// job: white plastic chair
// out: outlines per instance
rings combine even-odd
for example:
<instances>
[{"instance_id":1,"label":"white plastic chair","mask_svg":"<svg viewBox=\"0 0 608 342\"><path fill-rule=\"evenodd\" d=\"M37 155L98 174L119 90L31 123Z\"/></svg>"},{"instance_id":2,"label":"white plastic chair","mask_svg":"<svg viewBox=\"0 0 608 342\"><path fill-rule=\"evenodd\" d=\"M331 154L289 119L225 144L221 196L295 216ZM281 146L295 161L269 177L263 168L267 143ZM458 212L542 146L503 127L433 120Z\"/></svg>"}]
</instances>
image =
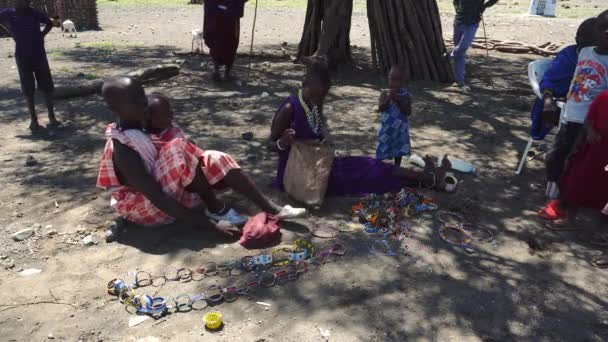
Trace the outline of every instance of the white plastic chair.
<instances>
[{"instance_id":1,"label":"white plastic chair","mask_svg":"<svg viewBox=\"0 0 608 342\"><path fill-rule=\"evenodd\" d=\"M538 98L542 99L542 95L540 91L540 83L546 71L548 70L552 63L552 59L542 59L531 62L528 67L528 73L529 81L533 91ZM535 140L530 136L528 140L527 145L524 151L516 172L517 175L520 175L522 171L528 160L528 154L533 144L543 140ZM557 102L557 105L560 109L563 108L564 104L563 102ZM560 125L561 123L561 117L560 119Z\"/></svg>"}]
</instances>

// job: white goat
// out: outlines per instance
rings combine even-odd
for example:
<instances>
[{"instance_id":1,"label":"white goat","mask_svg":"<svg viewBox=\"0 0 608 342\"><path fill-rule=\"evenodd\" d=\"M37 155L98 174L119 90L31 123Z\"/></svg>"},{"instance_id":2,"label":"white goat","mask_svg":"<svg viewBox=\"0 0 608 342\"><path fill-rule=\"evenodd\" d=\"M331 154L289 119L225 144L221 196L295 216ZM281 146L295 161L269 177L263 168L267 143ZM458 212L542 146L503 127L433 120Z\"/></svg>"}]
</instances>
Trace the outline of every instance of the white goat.
<instances>
[{"instance_id":1,"label":"white goat","mask_svg":"<svg viewBox=\"0 0 608 342\"><path fill-rule=\"evenodd\" d=\"M197 52L202 52L204 43L203 40L203 30L199 29L195 29L191 31L192 39L192 48L191 52L193 53L196 51ZM196 50L195 50L195 46L196 46Z\"/></svg>"},{"instance_id":2,"label":"white goat","mask_svg":"<svg viewBox=\"0 0 608 342\"><path fill-rule=\"evenodd\" d=\"M67 32L69 33L69 37L72 37L72 32L74 35L74 37L77 37L77 33L76 29L75 24L74 22L68 19L69 20L65 20L62 24L62 36L65 36L65 32Z\"/></svg>"}]
</instances>

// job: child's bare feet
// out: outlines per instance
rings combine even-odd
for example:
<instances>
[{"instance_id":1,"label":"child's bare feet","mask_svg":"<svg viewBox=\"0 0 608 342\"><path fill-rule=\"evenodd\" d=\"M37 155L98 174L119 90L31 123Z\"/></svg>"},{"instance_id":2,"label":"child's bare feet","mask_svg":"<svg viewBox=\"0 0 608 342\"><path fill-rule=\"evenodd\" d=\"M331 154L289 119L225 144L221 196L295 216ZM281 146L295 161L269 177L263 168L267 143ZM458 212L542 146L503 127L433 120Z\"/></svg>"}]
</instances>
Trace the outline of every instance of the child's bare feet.
<instances>
[{"instance_id":1,"label":"child's bare feet","mask_svg":"<svg viewBox=\"0 0 608 342\"><path fill-rule=\"evenodd\" d=\"M443 159L441 161L441 165L440 167L436 169L436 184L435 188L441 191L445 190L446 186L446 174L452 167L452 165L448 158L448 155L444 155Z\"/></svg>"},{"instance_id":2,"label":"child's bare feet","mask_svg":"<svg viewBox=\"0 0 608 342\"><path fill-rule=\"evenodd\" d=\"M63 126L62 122L56 119L52 119L52 121L51 119L48 125L47 123L47 128L62 128Z\"/></svg>"},{"instance_id":3,"label":"child's bare feet","mask_svg":"<svg viewBox=\"0 0 608 342\"><path fill-rule=\"evenodd\" d=\"M31 121L31 122L28 128L32 133L36 133L40 132L43 128L37 121Z\"/></svg>"}]
</instances>

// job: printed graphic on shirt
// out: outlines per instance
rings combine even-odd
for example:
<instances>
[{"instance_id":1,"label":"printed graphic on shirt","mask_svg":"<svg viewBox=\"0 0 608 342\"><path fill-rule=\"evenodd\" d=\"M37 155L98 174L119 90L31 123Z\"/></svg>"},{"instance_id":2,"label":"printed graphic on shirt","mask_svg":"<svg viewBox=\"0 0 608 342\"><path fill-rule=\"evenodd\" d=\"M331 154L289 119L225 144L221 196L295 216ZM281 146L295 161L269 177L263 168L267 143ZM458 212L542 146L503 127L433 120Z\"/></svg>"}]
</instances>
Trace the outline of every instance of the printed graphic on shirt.
<instances>
[{"instance_id":1,"label":"printed graphic on shirt","mask_svg":"<svg viewBox=\"0 0 608 342\"><path fill-rule=\"evenodd\" d=\"M578 103L583 102L591 102L596 95L592 90L600 86L606 87L602 83L606 74L606 68L601 64L592 60L582 60L577 64L578 71L572 82L571 90L568 99Z\"/></svg>"}]
</instances>

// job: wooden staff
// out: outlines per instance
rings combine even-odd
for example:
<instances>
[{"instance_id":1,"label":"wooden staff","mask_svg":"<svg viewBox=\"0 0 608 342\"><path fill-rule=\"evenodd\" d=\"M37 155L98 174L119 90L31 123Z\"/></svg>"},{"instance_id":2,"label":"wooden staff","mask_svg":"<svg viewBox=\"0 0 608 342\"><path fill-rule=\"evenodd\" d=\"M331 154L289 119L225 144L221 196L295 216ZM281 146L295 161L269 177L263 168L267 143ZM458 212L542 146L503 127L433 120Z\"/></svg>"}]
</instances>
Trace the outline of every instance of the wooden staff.
<instances>
[{"instance_id":1,"label":"wooden staff","mask_svg":"<svg viewBox=\"0 0 608 342\"><path fill-rule=\"evenodd\" d=\"M255 5L254 16L252 30L251 38L250 51L249 63L248 70L248 76L250 75L252 66L253 54L253 47L254 43L255 29L257 20L258 4L258 0L256 0Z\"/></svg>"},{"instance_id":2,"label":"wooden staff","mask_svg":"<svg viewBox=\"0 0 608 342\"><path fill-rule=\"evenodd\" d=\"M482 25L483 29L484 37L486 48L486 53L488 61L488 63L490 58L488 46L488 41L487 37L485 21L482 13L481 20L482 18ZM493 80L491 76L489 76L489 77L493 91L495 88L495 86Z\"/></svg>"}]
</instances>

